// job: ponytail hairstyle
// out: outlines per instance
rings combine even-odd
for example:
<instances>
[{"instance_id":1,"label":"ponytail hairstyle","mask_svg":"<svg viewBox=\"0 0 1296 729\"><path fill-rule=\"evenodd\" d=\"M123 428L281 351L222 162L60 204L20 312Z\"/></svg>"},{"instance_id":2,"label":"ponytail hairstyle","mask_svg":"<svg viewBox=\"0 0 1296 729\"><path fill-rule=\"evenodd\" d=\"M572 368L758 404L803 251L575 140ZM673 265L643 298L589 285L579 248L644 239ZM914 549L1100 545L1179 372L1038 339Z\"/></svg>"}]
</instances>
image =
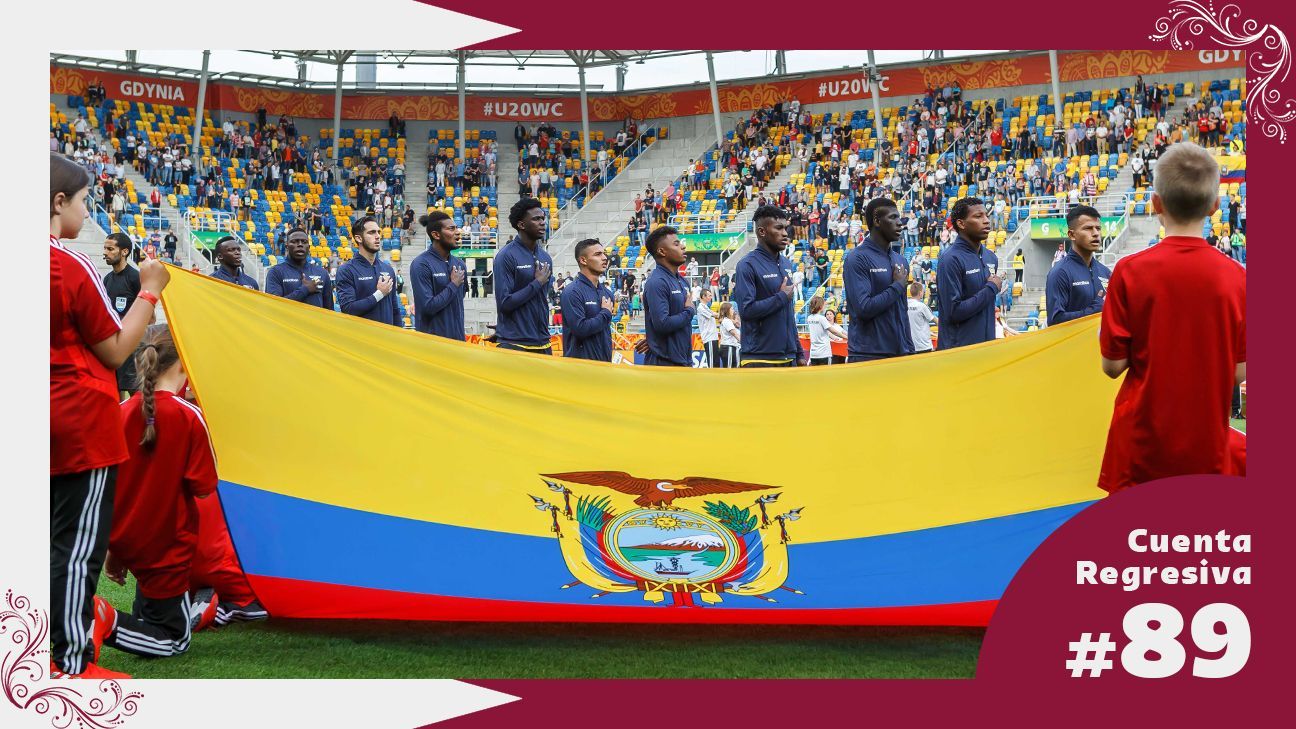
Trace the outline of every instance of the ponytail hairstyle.
<instances>
[{"instance_id":1,"label":"ponytail hairstyle","mask_svg":"<svg viewBox=\"0 0 1296 729\"><path fill-rule=\"evenodd\" d=\"M816 295L809 301L809 309L811 314L817 314L824 310L825 304L825 298L821 295Z\"/></svg>"},{"instance_id":2,"label":"ponytail hairstyle","mask_svg":"<svg viewBox=\"0 0 1296 729\"><path fill-rule=\"evenodd\" d=\"M179 362L179 354L166 324L158 324L149 327L140 346L135 355L136 384L140 392L143 406L142 411L145 425L140 445L150 448L155 444L156 439L154 391L158 377Z\"/></svg>"}]
</instances>

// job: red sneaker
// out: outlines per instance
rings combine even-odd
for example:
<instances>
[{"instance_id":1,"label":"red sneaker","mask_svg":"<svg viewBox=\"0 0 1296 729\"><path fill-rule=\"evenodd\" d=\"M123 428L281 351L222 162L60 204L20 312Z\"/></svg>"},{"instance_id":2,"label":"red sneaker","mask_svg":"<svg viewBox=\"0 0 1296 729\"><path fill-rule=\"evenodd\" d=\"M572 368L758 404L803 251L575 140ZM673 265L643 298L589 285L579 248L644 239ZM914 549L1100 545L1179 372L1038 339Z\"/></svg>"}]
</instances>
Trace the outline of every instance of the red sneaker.
<instances>
[{"instance_id":1,"label":"red sneaker","mask_svg":"<svg viewBox=\"0 0 1296 729\"><path fill-rule=\"evenodd\" d=\"M94 659L97 663L99 659L103 641L107 639L115 629L117 621L117 611L102 597L94 596L94 619L92 635L94 650Z\"/></svg>"},{"instance_id":2,"label":"red sneaker","mask_svg":"<svg viewBox=\"0 0 1296 729\"><path fill-rule=\"evenodd\" d=\"M87 679L102 680L125 679L132 677L128 674L109 670L94 663L89 664L81 674L69 674L61 672L51 659L50 668L50 678L55 680L64 679Z\"/></svg>"},{"instance_id":3,"label":"red sneaker","mask_svg":"<svg viewBox=\"0 0 1296 729\"><path fill-rule=\"evenodd\" d=\"M113 671L102 667L95 663L90 663L82 673L71 677L74 678L103 680L124 679L132 678L129 674Z\"/></svg>"}]
</instances>

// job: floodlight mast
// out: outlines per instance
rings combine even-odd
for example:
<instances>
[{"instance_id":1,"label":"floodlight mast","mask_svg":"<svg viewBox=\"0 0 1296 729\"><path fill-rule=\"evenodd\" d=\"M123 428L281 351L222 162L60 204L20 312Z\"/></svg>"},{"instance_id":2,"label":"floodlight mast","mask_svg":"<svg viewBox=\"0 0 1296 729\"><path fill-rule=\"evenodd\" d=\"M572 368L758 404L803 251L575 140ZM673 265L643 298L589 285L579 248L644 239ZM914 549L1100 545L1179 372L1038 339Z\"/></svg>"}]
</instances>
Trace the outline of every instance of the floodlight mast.
<instances>
[{"instance_id":1,"label":"floodlight mast","mask_svg":"<svg viewBox=\"0 0 1296 729\"><path fill-rule=\"evenodd\" d=\"M202 152L201 134L205 110L205 101L209 72L210 50L203 50L201 72L200 72L198 93L192 138L193 143L190 152L195 176L200 176ZM193 260L193 242L186 242L187 264L192 268Z\"/></svg>"},{"instance_id":2,"label":"floodlight mast","mask_svg":"<svg viewBox=\"0 0 1296 729\"><path fill-rule=\"evenodd\" d=\"M874 50L867 50L868 63L867 74L872 99L875 133L875 156L881 153L881 143L884 137L881 113L880 94L879 90L881 77L877 69Z\"/></svg>"},{"instance_id":3,"label":"floodlight mast","mask_svg":"<svg viewBox=\"0 0 1296 729\"><path fill-rule=\"evenodd\" d=\"M1056 50L1049 50L1048 53L1050 65L1051 78L1054 101L1053 102L1055 125L1063 119L1063 99L1060 89L1058 61L1058 55Z\"/></svg>"},{"instance_id":4,"label":"floodlight mast","mask_svg":"<svg viewBox=\"0 0 1296 729\"><path fill-rule=\"evenodd\" d=\"M717 147L718 152L723 148L723 136L716 76L714 66L714 59L712 51L706 51L705 55L707 64L708 77Z\"/></svg>"}]
</instances>

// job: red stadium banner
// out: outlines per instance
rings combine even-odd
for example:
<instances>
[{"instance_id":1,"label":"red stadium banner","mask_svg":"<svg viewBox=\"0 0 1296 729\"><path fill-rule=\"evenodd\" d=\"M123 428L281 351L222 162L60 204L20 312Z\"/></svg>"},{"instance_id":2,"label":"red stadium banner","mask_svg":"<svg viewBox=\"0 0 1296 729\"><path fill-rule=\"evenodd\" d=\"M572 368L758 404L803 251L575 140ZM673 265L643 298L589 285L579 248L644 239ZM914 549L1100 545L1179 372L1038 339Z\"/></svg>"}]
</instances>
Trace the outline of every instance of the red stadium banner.
<instances>
[{"instance_id":1,"label":"red stadium banner","mask_svg":"<svg viewBox=\"0 0 1296 729\"><path fill-rule=\"evenodd\" d=\"M179 106L196 106L199 86L196 82L178 79L114 73L95 69L85 69L57 66L51 66L50 89L51 94L83 95L91 84L101 83L108 98L151 103L160 103Z\"/></svg>"},{"instance_id":2,"label":"red stadium banner","mask_svg":"<svg viewBox=\"0 0 1296 729\"><path fill-rule=\"evenodd\" d=\"M912 98L956 82L966 91L1050 83L1051 77L1047 54L1032 54L1012 58L904 65L882 68L878 94L888 98ZM1059 55L1059 71L1062 82L1245 67L1245 54L1239 50L1130 50L1068 52ZM722 112L744 111L793 99L809 104L859 100L872 96L862 68L779 82L719 84L718 93ZM82 94L88 83L103 82L109 98L190 106L196 105L196 82L51 66L51 94ZM590 94L588 101L590 121L617 121L630 117L655 120L712 113L709 88L700 86L668 92L625 94ZM264 107L270 116L330 119L335 98L331 92L307 92L216 83L209 87L208 102L212 109L249 113ZM541 121L572 122L581 120L579 96L514 97L473 95L466 98L465 119L474 122L501 121ZM394 113L409 121L451 121L459 119L457 97L450 95L351 95L343 96L342 117L348 120L385 120Z\"/></svg>"}]
</instances>

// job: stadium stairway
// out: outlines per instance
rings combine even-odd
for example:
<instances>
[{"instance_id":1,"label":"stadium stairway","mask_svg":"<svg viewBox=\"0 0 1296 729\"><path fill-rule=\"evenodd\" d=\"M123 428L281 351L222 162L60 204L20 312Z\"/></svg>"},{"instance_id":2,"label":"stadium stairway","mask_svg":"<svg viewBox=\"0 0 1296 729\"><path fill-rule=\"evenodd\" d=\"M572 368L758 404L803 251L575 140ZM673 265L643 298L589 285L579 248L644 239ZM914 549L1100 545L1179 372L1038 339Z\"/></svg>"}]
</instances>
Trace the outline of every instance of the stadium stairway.
<instances>
[{"instance_id":1,"label":"stadium stairway","mask_svg":"<svg viewBox=\"0 0 1296 729\"><path fill-rule=\"evenodd\" d=\"M511 240L515 233L508 221L509 211L520 198L518 186L518 166L521 158L512 137L498 141L497 146L497 179L498 241L502 244Z\"/></svg>"},{"instance_id":2,"label":"stadium stairway","mask_svg":"<svg viewBox=\"0 0 1296 729\"><path fill-rule=\"evenodd\" d=\"M756 247L756 239L754 234L747 236L745 243L727 256L721 265L723 272L732 274L741 258ZM790 183L793 176L800 173L800 166L794 160L783 168L765 187L765 191L778 191ZM748 230L757 207L754 201L749 201L748 205L741 211L735 219L726 226L726 231ZM651 269L652 261L646 258L643 274Z\"/></svg>"},{"instance_id":3,"label":"stadium stairway","mask_svg":"<svg viewBox=\"0 0 1296 729\"><path fill-rule=\"evenodd\" d=\"M576 241L588 238L610 241L623 232L633 214L633 201L636 193L642 193L649 183L659 192L680 176L690 159L695 159L714 145L714 134L704 134L687 140L666 139L656 142L634 160L588 203L565 220L547 243L547 249L555 261L555 273L575 273L577 269L573 253ZM505 209L501 198L501 212Z\"/></svg>"},{"instance_id":4,"label":"stadium stairway","mask_svg":"<svg viewBox=\"0 0 1296 729\"><path fill-rule=\"evenodd\" d=\"M407 135L405 197L407 205L415 211L415 220L412 227L414 234L402 248L399 265L406 270L413 258L423 251L427 244L427 236L417 222L418 218L427 213L427 185L429 174L427 168L428 145L425 132Z\"/></svg>"}]
</instances>

